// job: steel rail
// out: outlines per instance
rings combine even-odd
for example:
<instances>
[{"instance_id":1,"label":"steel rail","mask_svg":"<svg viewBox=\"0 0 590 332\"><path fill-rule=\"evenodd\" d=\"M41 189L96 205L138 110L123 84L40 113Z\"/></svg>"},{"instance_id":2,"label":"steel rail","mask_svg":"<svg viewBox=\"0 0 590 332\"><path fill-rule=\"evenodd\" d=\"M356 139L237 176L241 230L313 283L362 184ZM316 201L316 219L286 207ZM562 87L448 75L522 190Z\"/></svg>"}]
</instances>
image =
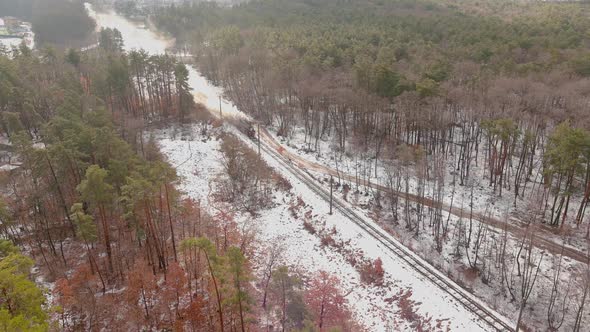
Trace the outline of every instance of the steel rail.
<instances>
[{"instance_id":1,"label":"steel rail","mask_svg":"<svg viewBox=\"0 0 590 332\"><path fill-rule=\"evenodd\" d=\"M461 304L468 310L473 313L497 331L509 331L513 332L516 330L507 323L494 312L479 302L469 293L456 283L440 273L437 269L419 257L406 247L394 239L385 231L379 227L369 222L343 203L337 197L333 197L333 206L346 217L382 244L387 249L405 262L408 266L416 271L440 288ZM285 167L293 175L323 199L329 202L330 196L326 189L317 184L312 175L296 166L289 160L272 148L261 142L261 147L267 154Z\"/></svg>"}]
</instances>

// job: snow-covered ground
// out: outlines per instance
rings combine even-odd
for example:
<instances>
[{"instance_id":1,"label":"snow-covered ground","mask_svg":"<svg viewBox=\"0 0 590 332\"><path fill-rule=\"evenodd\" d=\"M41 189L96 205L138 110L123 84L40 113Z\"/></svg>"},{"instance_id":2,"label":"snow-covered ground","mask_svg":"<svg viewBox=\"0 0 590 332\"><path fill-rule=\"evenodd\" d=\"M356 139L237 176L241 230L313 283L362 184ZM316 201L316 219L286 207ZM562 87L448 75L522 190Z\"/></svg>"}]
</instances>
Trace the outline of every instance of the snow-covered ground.
<instances>
[{"instance_id":1,"label":"snow-covered ground","mask_svg":"<svg viewBox=\"0 0 590 332\"><path fill-rule=\"evenodd\" d=\"M305 136L302 127L296 127L287 138L276 135L276 127L270 131L274 138L285 146L291 152L299 155L308 160L337 169L349 175L359 174L360 178L368 177L372 183L386 186L387 180L386 165L381 158L375 165L374 152L369 148L360 153L347 144L347 154L334 153L334 144L330 138L318 141L318 151L307 151L306 148L310 145L305 140ZM488 179L484 176L483 154L480 154L482 160L478 160L478 163L472 162L470 173L470 180L468 185L462 186L457 185L459 180L457 175L454 197L455 204L462 198L466 200L470 198L471 186L475 187L473 201L475 211L483 211L487 209L492 216L500 218L510 211L513 203L513 193L506 190L502 197L493 194L491 188L483 183ZM451 170L445 174L445 194L443 200L447 205L451 203L453 193L450 189L454 178ZM413 173L410 179L410 193L417 194L418 182ZM446 165L447 169L453 170L453 161L451 158ZM427 181L426 187L432 187L432 181ZM374 171L377 166L377 172Z\"/></svg>"},{"instance_id":2,"label":"snow-covered ground","mask_svg":"<svg viewBox=\"0 0 590 332\"><path fill-rule=\"evenodd\" d=\"M259 230L258 239L261 243L269 243L278 237L287 249L284 263L312 275L315 271L324 270L338 277L342 282L344 290L350 293L347 298L357 319L372 331L401 330L414 331L417 323L404 319L399 301L403 294L408 295L413 309L422 323L434 330L471 331L487 331L489 327L443 291L421 276L395 256L389 253L360 228L338 213L328 216L328 205L305 185L287 173L275 161L268 159L269 165L279 171L294 186L290 193L275 192L275 207L261 212L255 221ZM181 189L190 197L207 201L214 181L222 169L220 162L222 156L219 150L220 142L215 138L208 139L199 136L200 128L181 130L169 129L156 131L154 135L163 152L182 178ZM386 274L384 287L369 286L361 282L359 273L349 262L345 256L329 247L323 246L319 237L307 231L303 224L304 215L311 217L314 227L330 230L335 240L347 243L347 251L355 252L371 260L381 257ZM299 197L305 203L297 219L289 208L297 204ZM236 219L244 221L250 218L246 215L241 215Z\"/></svg>"},{"instance_id":3,"label":"snow-covered ground","mask_svg":"<svg viewBox=\"0 0 590 332\"><path fill-rule=\"evenodd\" d=\"M0 46L4 47L8 52L11 52L13 48L17 48L17 50L24 41L29 48L33 49L35 46L34 39L34 35L31 31L30 36L23 38L0 38Z\"/></svg>"},{"instance_id":4,"label":"snow-covered ground","mask_svg":"<svg viewBox=\"0 0 590 332\"><path fill-rule=\"evenodd\" d=\"M387 195L381 195L381 209L375 206L375 191L362 184L358 186L347 181L353 190L345 194L340 185L336 190L336 195L340 197L346 196L352 205L363 207L363 214L379 223L382 227L387 229L408 247L442 271L450 275L499 312L515 320L518 314L518 301L511 301L499 290L501 282L497 270L492 273L492 280L484 283L481 277L469 270L469 263L463 246L459 247L461 256L457 256L455 251L457 247L455 237L468 222L469 206L471 202L471 186L473 186L473 206L474 212L518 225L523 212L518 214L513 211L530 211L530 199L534 199L530 194L524 199L518 199L516 209L513 205L513 192L506 190L500 198L487 184L483 159L472 165L470 185L466 186L452 185L454 168L450 159L444 181L443 201L447 206L453 204L453 208L463 208L466 212L462 219L445 211L442 212L442 219L450 225L450 231L440 254L435 249L434 235L431 228L422 230L419 235L404 227L406 217L403 213L403 200L400 200L398 211L400 225L393 225ZM365 176L363 172L370 172L371 184L387 185L386 162L377 161L377 177L375 177L375 168L374 152L368 151L342 154L333 152L333 144L330 139L320 141L318 151L309 151L301 128L296 128L287 138L276 136L276 128L270 130L271 136L291 153L310 162L329 167L349 175L358 174L360 179ZM544 251L544 258L541 262L539 277L528 304L524 319L527 323L539 327L547 325L548 290L551 289L559 252L553 253ZM562 271L560 276L563 298L566 285L574 285L566 296L571 301L564 327L570 327L574 316L573 303L582 297L580 285L584 282L585 264L564 256L562 263ZM563 243L567 247L587 252L587 240L581 236L567 238L560 234L552 234L544 231L542 235L559 245ZM472 226L474 234L481 226L487 233L486 243L497 243L502 235L502 229L482 225L474 219ZM491 246L482 250L479 266L481 270L485 258L487 266L499 264L493 257L498 251ZM508 235L507 253L516 257L522 238ZM417 194L418 180L414 172L410 170L410 194ZM323 173L310 168L308 171L318 179L323 180L324 187L329 188L328 177ZM433 180L425 182L426 196L432 197ZM411 218L416 219L415 209L411 209ZM590 321L590 312L584 315L586 321ZM510 268L513 263L512 259L506 264ZM473 259L473 245L470 251ZM425 215L427 224L430 217ZM543 250L537 250L538 255ZM358 188L359 193L354 192Z\"/></svg>"},{"instance_id":5,"label":"snow-covered ground","mask_svg":"<svg viewBox=\"0 0 590 332\"><path fill-rule=\"evenodd\" d=\"M0 47L4 47L9 52L14 48L18 49L23 42L24 42L27 47L31 49L35 49L35 34L31 28L31 24L26 22L22 22L19 28L25 29L26 33L21 36L19 33L19 37L9 38L0 38Z\"/></svg>"},{"instance_id":6,"label":"snow-covered ground","mask_svg":"<svg viewBox=\"0 0 590 332\"><path fill-rule=\"evenodd\" d=\"M17 47L17 49L22 42L22 39L20 38L0 38L0 44L4 45L8 50L10 50L14 47Z\"/></svg>"}]
</instances>

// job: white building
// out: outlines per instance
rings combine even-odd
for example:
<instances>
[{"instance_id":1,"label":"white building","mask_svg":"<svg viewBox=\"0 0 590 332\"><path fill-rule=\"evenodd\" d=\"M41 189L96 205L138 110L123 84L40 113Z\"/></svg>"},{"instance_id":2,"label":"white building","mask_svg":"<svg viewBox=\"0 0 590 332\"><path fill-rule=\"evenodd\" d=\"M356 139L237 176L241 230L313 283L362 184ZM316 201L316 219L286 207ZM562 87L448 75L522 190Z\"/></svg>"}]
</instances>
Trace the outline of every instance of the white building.
<instances>
[{"instance_id":1,"label":"white building","mask_svg":"<svg viewBox=\"0 0 590 332\"><path fill-rule=\"evenodd\" d=\"M0 28L4 27L5 25L5 23L3 19L1 17L0 20Z\"/></svg>"}]
</instances>

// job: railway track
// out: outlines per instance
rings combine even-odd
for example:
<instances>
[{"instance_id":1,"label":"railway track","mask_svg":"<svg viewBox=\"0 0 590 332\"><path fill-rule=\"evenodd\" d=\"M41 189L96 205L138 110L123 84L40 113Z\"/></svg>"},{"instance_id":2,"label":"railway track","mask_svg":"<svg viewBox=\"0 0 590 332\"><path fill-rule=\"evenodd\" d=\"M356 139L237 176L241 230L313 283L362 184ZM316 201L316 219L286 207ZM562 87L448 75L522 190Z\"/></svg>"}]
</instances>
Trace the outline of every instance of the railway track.
<instances>
[{"instance_id":1,"label":"railway track","mask_svg":"<svg viewBox=\"0 0 590 332\"><path fill-rule=\"evenodd\" d=\"M408 249L379 227L369 222L359 215L353 210L345 205L339 198L333 196L333 207L354 223L364 230L392 253L401 259L417 272L436 285L469 310L494 329L498 331L509 331L513 332L516 330L497 314L475 299L472 295ZM263 151L282 165L294 176L309 187L313 191L323 199L329 202L330 198L329 192L315 181L312 175L293 165L291 161L286 158L274 149L263 142L260 146Z\"/></svg>"},{"instance_id":2,"label":"railway track","mask_svg":"<svg viewBox=\"0 0 590 332\"><path fill-rule=\"evenodd\" d=\"M498 232L507 231L516 239L524 237L528 230L527 224L518 219L510 222L501 219L497 219L486 214L475 211L471 211L467 208L461 208L436 201L430 198L393 190L387 186L376 181L368 184L369 187L387 194L392 194L404 200L406 199L433 208L440 208L444 211L460 218L468 216L479 222L487 224L497 230ZM541 250L545 250L555 255L564 255L585 265L590 260L590 256L584 251L567 246L564 247L562 243L552 239L554 229L548 229L534 233L534 245ZM319 164L297 156L290 152L285 152L294 159L299 168L311 170L330 176L331 175L340 179L354 183L359 180L354 176L332 169L324 165ZM261 127L261 138L268 144L276 149L281 148L281 143L277 142L271 134L265 129Z\"/></svg>"}]
</instances>

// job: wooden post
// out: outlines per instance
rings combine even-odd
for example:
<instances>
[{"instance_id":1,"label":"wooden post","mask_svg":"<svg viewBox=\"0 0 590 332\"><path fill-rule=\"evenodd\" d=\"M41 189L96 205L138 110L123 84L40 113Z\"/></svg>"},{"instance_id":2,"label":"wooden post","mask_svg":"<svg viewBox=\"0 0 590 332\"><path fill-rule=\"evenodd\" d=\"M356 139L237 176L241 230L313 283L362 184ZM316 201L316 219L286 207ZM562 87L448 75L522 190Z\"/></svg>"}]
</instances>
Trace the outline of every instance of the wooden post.
<instances>
[{"instance_id":1,"label":"wooden post","mask_svg":"<svg viewBox=\"0 0 590 332\"><path fill-rule=\"evenodd\" d=\"M330 176L330 210L329 214L332 215L333 211L333 178L334 177Z\"/></svg>"},{"instance_id":2,"label":"wooden post","mask_svg":"<svg viewBox=\"0 0 590 332\"><path fill-rule=\"evenodd\" d=\"M258 140L258 154L260 157L261 153L261 149L260 144L261 144L260 133L260 123L257 124Z\"/></svg>"}]
</instances>

